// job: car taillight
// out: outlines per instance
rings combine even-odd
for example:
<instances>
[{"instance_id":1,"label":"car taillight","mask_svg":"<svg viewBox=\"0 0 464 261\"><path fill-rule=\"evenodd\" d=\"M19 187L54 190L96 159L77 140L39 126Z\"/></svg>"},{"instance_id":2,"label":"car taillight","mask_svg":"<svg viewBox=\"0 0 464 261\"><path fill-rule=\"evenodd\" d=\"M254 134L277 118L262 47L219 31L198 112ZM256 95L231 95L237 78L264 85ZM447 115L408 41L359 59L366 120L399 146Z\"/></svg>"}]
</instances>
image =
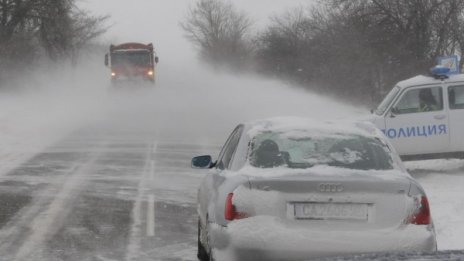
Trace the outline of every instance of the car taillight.
<instances>
[{"instance_id":1,"label":"car taillight","mask_svg":"<svg viewBox=\"0 0 464 261\"><path fill-rule=\"evenodd\" d=\"M415 197L416 208L415 210L409 218L407 222L411 224L422 225L427 225L431 223L431 218L429 205L428 200L426 196L423 195L416 198Z\"/></svg>"},{"instance_id":2,"label":"car taillight","mask_svg":"<svg viewBox=\"0 0 464 261\"><path fill-rule=\"evenodd\" d=\"M236 210L235 204L234 206L232 200L234 194L233 193L229 193L226 199L225 206L225 211L224 216L225 214L225 219L231 221L237 219L242 219L247 217L247 215L246 213L238 212Z\"/></svg>"}]
</instances>

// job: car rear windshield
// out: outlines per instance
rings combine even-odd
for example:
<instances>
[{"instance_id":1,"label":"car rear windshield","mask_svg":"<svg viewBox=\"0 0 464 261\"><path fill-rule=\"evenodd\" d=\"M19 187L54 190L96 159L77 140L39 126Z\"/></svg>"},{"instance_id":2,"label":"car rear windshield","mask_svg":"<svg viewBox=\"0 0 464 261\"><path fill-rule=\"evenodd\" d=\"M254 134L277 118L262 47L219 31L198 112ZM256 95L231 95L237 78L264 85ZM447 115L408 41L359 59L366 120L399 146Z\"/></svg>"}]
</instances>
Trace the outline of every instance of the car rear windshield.
<instances>
[{"instance_id":1,"label":"car rear windshield","mask_svg":"<svg viewBox=\"0 0 464 261\"><path fill-rule=\"evenodd\" d=\"M324 135L315 137L303 131L297 131L295 132L277 133L273 132L263 133L257 135L250 144L249 162L253 166L261 168L269 168L283 166L290 168L308 168L318 165L326 165L352 169L367 170L384 170L393 169L393 162L390 151L387 146L377 139L373 138L355 135L343 135L339 134L329 135Z\"/></svg>"}]
</instances>

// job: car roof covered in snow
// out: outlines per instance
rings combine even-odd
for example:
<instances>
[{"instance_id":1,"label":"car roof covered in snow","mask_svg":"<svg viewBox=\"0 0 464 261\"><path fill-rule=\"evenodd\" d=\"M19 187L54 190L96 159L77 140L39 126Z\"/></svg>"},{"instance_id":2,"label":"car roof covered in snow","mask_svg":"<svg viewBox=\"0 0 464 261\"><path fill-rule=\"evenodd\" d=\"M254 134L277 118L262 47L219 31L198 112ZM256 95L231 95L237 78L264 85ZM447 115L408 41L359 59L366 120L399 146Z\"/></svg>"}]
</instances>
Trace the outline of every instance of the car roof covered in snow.
<instances>
[{"instance_id":1,"label":"car roof covered in snow","mask_svg":"<svg viewBox=\"0 0 464 261\"><path fill-rule=\"evenodd\" d=\"M404 88L414 86L425 85L429 85L447 83L460 82L464 82L464 74L457 74L453 75L449 75L449 78L443 80L437 79L436 79L432 76L428 76L420 75L401 81L397 83L397 87L398 86L403 89Z\"/></svg>"},{"instance_id":2,"label":"car roof covered in snow","mask_svg":"<svg viewBox=\"0 0 464 261\"><path fill-rule=\"evenodd\" d=\"M245 123L247 127L246 134L251 138L261 133L268 132L284 132L300 131L308 134L308 137L335 134L357 135L366 136L381 136L380 132L371 122L358 121L338 120L334 121L330 120L319 120L301 117L275 117L277 118L272 118L253 121Z\"/></svg>"}]
</instances>

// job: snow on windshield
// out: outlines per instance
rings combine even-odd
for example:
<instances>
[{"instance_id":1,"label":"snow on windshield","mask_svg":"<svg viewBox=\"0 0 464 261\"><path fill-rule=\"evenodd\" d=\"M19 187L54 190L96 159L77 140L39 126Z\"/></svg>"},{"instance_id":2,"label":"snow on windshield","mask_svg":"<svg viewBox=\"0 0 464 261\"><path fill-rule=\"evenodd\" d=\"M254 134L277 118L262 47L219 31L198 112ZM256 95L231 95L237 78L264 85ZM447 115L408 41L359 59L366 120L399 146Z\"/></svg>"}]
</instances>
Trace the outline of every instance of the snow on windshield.
<instances>
[{"instance_id":1,"label":"snow on windshield","mask_svg":"<svg viewBox=\"0 0 464 261\"><path fill-rule=\"evenodd\" d=\"M291 168L307 168L317 165L326 165L344 168L367 170L371 169L380 170L384 170L393 169L393 161L386 147L379 141L374 139L356 135L343 135L338 133L319 136L313 136L303 131L294 131L290 132L268 132L262 133L256 136L251 143L250 165L261 168L269 168L281 166L285 166Z\"/></svg>"}]
</instances>

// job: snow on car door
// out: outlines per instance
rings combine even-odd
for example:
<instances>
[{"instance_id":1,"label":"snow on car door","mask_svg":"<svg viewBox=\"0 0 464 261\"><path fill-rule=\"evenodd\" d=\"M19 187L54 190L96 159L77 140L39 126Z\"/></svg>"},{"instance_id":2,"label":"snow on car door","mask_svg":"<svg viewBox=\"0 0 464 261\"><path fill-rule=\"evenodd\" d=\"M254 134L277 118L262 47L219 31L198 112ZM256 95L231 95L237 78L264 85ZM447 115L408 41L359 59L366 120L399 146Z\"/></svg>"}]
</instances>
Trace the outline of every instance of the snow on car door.
<instances>
[{"instance_id":1,"label":"snow on car door","mask_svg":"<svg viewBox=\"0 0 464 261\"><path fill-rule=\"evenodd\" d=\"M445 111L443 104L443 88L440 86L424 86L420 87L413 87L405 89L398 100L392 107L391 111L387 115L385 121L387 127L383 130L386 136L390 138L400 155L408 155L446 152L449 148L449 127L447 111Z\"/></svg>"},{"instance_id":2,"label":"snow on car door","mask_svg":"<svg viewBox=\"0 0 464 261\"><path fill-rule=\"evenodd\" d=\"M459 85L453 85L448 87L449 111L449 122L450 142L452 151L464 151L464 140L463 136L464 132L464 85L463 84Z\"/></svg>"}]
</instances>

